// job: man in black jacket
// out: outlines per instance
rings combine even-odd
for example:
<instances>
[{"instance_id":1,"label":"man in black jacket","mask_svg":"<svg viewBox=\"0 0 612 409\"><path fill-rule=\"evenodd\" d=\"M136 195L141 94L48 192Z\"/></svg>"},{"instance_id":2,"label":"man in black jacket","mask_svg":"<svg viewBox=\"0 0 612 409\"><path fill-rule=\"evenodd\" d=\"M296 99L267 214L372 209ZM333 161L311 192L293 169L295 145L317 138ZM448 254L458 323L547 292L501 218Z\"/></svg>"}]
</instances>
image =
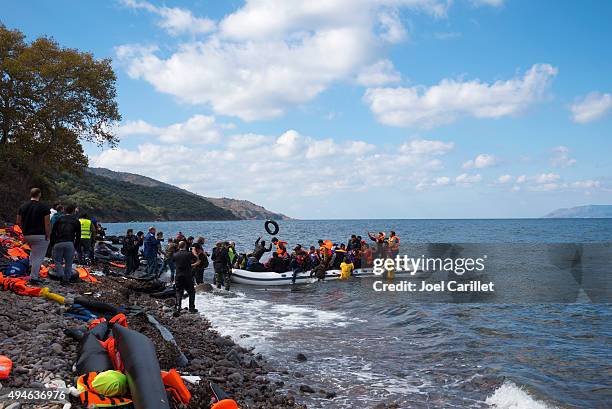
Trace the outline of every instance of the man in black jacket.
<instances>
[{"instance_id":1,"label":"man in black jacket","mask_svg":"<svg viewBox=\"0 0 612 409\"><path fill-rule=\"evenodd\" d=\"M215 282L218 289L224 284L225 285L225 289L229 291L230 287L231 263L228 251L229 243L225 242L218 242L212 252L213 265L216 278Z\"/></svg>"},{"instance_id":2,"label":"man in black jacket","mask_svg":"<svg viewBox=\"0 0 612 409\"><path fill-rule=\"evenodd\" d=\"M54 243L52 253L55 264L55 270L57 275L61 277L61 281L63 285L68 283L72 276L72 264L75 252L79 248L81 235L81 225L78 218L74 215L76 207L74 205L70 205L65 208L65 213L54 223L51 234L51 242Z\"/></svg>"},{"instance_id":3,"label":"man in black jacket","mask_svg":"<svg viewBox=\"0 0 612 409\"><path fill-rule=\"evenodd\" d=\"M198 261L194 259L193 255L187 248L187 244L185 241L181 241L178 247L178 251L174 253L173 258L176 268L175 284L176 296L176 310L175 315L180 314L182 300L184 292L187 291L189 298L189 312L194 313L198 312L195 306L195 297L194 280L192 270Z\"/></svg>"},{"instance_id":4,"label":"man in black jacket","mask_svg":"<svg viewBox=\"0 0 612 409\"><path fill-rule=\"evenodd\" d=\"M123 245L121 251L125 257L126 263L126 275L130 274L137 269L138 265L135 263L138 257L138 253L139 243L138 239L133 233L133 229L128 229L125 236L123 241Z\"/></svg>"}]
</instances>

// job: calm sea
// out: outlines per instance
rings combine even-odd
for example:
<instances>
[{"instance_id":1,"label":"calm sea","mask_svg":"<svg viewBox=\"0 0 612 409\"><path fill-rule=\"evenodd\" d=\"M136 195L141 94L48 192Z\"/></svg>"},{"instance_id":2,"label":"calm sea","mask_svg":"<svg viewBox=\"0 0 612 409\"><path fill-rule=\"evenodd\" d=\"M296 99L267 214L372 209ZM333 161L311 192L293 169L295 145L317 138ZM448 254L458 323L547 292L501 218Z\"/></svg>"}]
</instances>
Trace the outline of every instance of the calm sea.
<instances>
[{"instance_id":1,"label":"calm sea","mask_svg":"<svg viewBox=\"0 0 612 409\"><path fill-rule=\"evenodd\" d=\"M522 219L518 220L357 220L283 221L278 236L292 244L312 245L320 238L344 243L351 234L366 235L367 231L395 231L401 236L404 249L435 243L459 243L464 251L495 253L491 276L505 286L499 297L485 300L452 300L444 301L413 298L403 293L379 293L372 290L373 278L354 279L347 282L325 282L296 289L234 286L231 294L207 294L198 296L197 306L222 333L231 335L239 343L263 353L280 367L288 368L297 385L307 383L315 388L335 391L339 396L331 402L314 395L299 398L311 407L332 408L366 408L382 402L397 402L401 408L603 408L612 406L612 311L610 297L612 219ZM154 222L156 228L173 237L180 230L185 234L206 237L209 249L216 240L234 240L240 251L250 251L254 241L260 235L269 240L261 221L238 221L234 222ZM118 223L107 225L109 234L123 234L128 227L144 231L152 223ZM298 351L309 357L306 363L291 363Z\"/></svg>"}]
</instances>

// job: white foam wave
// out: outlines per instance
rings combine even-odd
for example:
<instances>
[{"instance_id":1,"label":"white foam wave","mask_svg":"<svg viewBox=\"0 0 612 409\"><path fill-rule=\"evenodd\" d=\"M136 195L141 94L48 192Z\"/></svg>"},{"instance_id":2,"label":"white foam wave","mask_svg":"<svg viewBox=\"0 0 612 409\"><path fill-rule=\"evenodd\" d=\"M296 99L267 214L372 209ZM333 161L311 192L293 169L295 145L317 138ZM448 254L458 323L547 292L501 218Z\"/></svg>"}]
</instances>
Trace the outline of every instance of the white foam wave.
<instances>
[{"instance_id":1,"label":"white foam wave","mask_svg":"<svg viewBox=\"0 0 612 409\"><path fill-rule=\"evenodd\" d=\"M247 297L242 292L235 292L232 297L226 297L219 294L197 294L196 299L196 306L222 335L229 335L237 342L244 346L251 346L261 350L265 349L266 342L285 331L308 328L341 327L349 325L353 320L338 312L319 310L312 307L296 305L280 304Z\"/></svg>"},{"instance_id":2,"label":"white foam wave","mask_svg":"<svg viewBox=\"0 0 612 409\"><path fill-rule=\"evenodd\" d=\"M522 388L511 382L506 381L489 397L485 401L487 404L496 409L555 409L555 407L535 399L531 396Z\"/></svg>"}]
</instances>

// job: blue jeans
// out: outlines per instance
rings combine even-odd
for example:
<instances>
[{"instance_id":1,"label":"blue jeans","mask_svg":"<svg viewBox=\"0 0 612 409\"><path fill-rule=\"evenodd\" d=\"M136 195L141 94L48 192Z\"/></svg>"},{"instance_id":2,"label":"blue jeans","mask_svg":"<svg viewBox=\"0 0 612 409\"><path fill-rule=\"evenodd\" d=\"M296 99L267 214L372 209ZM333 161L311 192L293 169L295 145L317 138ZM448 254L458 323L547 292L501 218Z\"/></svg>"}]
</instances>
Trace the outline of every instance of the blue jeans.
<instances>
[{"instance_id":1,"label":"blue jeans","mask_svg":"<svg viewBox=\"0 0 612 409\"><path fill-rule=\"evenodd\" d=\"M170 269L171 277L171 282L173 282L175 277L176 268L174 260L170 259L166 259L166 263L169 269Z\"/></svg>"},{"instance_id":2,"label":"blue jeans","mask_svg":"<svg viewBox=\"0 0 612 409\"><path fill-rule=\"evenodd\" d=\"M147 264L146 267L146 273L150 275L156 275L159 267L158 264L156 255L152 255L154 256L146 257Z\"/></svg>"},{"instance_id":3,"label":"blue jeans","mask_svg":"<svg viewBox=\"0 0 612 409\"><path fill-rule=\"evenodd\" d=\"M55 264L55 270L58 274L56 275L61 276L63 281L69 281L72 275L72 264L75 252L75 248L73 242L61 242L54 245L52 253ZM64 264L63 270L63 274L59 274L62 269L62 264Z\"/></svg>"}]
</instances>

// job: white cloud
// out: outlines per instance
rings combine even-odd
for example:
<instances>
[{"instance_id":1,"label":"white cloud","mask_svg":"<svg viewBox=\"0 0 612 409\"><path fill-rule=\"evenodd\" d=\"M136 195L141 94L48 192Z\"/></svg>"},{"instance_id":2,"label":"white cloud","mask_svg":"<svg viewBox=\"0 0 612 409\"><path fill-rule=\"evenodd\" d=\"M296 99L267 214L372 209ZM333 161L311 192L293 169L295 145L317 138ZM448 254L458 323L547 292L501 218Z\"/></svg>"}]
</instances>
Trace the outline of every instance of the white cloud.
<instances>
[{"instance_id":1,"label":"white cloud","mask_svg":"<svg viewBox=\"0 0 612 409\"><path fill-rule=\"evenodd\" d=\"M117 134L121 137L126 137L132 135L150 135L159 133L159 128L153 126L145 121L141 120L135 120L131 121L128 121L120 125L117 130Z\"/></svg>"},{"instance_id":2,"label":"white cloud","mask_svg":"<svg viewBox=\"0 0 612 409\"><path fill-rule=\"evenodd\" d=\"M598 181L594 180L584 180L580 181L576 181L571 183L571 187L578 189L594 189L599 188L602 184Z\"/></svg>"},{"instance_id":3,"label":"white cloud","mask_svg":"<svg viewBox=\"0 0 612 409\"><path fill-rule=\"evenodd\" d=\"M390 43L399 43L405 40L408 36L408 35L401 21L397 10L384 10L380 12L378 17L381 28L381 32L380 37Z\"/></svg>"},{"instance_id":4,"label":"white cloud","mask_svg":"<svg viewBox=\"0 0 612 409\"><path fill-rule=\"evenodd\" d=\"M540 184L544 184L551 183L557 181L561 178L560 175L553 173L543 173L533 177L533 179L536 183Z\"/></svg>"},{"instance_id":5,"label":"white cloud","mask_svg":"<svg viewBox=\"0 0 612 409\"><path fill-rule=\"evenodd\" d=\"M443 16L449 6L444 0L338 0L291 2L280 0L247 0L245 4L219 22L215 31L204 38L185 42L163 57L155 46L125 45L116 48L117 58L126 68L131 77L147 81L158 91L172 95L187 103L210 106L218 114L236 116L246 120L264 119L279 116L287 109L310 101L335 82L354 78L365 68L380 61L387 41L399 41L402 35L401 23L390 10L408 8L426 12L434 16ZM377 80L396 81L397 74L383 63ZM128 5L157 13L161 9L147 3L126 0ZM386 29L380 30L380 17L386 12L383 23ZM185 26L181 23L174 30Z\"/></svg>"},{"instance_id":6,"label":"white cloud","mask_svg":"<svg viewBox=\"0 0 612 409\"><path fill-rule=\"evenodd\" d=\"M512 175L506 174L498 177L497 181L499 182L497 183L505 184L511 182L513 179Z\"/></svg>"},{"instance_id":7,"label":"white cloud","mask_svg":"<svg viewBox=\"0 0 612 409\"><path fill-rule=\"evenodd\" d=\"M172 35L178 35L183 33L200 34L210 33L215 30L215 23L212 19L195 17L189 10L180 8L158 7L146 1L128 0L120 0L126 6L135 9L142 9L155 14L161 17L158 25L166 30Z\"/></svg>"},{"instance_id":8,"label":"white cloud","mask_svg":"<svg viewBox=\"0 0 612 409\"><path fill-rule=\"evenodd\" d=\"M372 65L365 67L357 76L357 82L362 85L367 86L380 86L399 82L401 79L401 75L395 68L390 60L385 59L379 61Z\"/></svg>"},{"instance_id":9,"label":"white cloud","mask_svg":"<svg viewBox=\"0 0 612 409\"><path fill-rule=\"evenodd\" d=\"M473 168L478 169L482 169L498 165L498 160L495 156L488 154L478 154L475 159L469 160L464 163L462 167L464 169L471 169Z\"/></svg>"},{"instance_id":10,"label":"white cloud","mask_svg":"<svg viewBox=\"0 0 612 409\"><path fill-rule=\"evenodd\" d=\"M603 94L596 92L591 92L586 96L577 100L577 101L569 107L572 114L572 118L574 122L584 124L594 121L603 117L611 111L612 111L612 95L608 93Z\"/></svg>"},{"instance_id":11,"label":"white cloud","mask_svg":"<svg viewBox=\"0 0 612 409\"><path fill-rule=\"evenodd\" d=\"M571 166L575 164L577 160L570 158L569 149L565 146L559 146L552 149L553 155L551 159L551 163L554 167L558 167L562 168Z\"/></svg>"},{"instance_id":12,"label":"white cloud","mask_svg":"<svg viewBox=\"0 0 612 409\"><path fill-rule=\"evenodd\" d=\"M173 143L181 142L200 143L213 143L219 140L220 134L215 123L215 118L211 116L199 115L195 115L183 123L177 123L169 126L160 133L160 140L164 142Z\"/></svg>"},{"instance_id":13,"label":"white cloud","mask_svg":"<svg viewBox=\"0 0 612 409\"><path fill-rule=\"evenodd\" d=\"M185 142L197 144L204 143L213 143L218 142L220 135L219 128L223 127L216 124L214 116L194 115L185 122L173 124L166 127L160 127L154 126L142 120L128 121L120 126L117 132L119 136L124 137L132 135L148 135L157 136L160 141L170 143L180 143Z\"/></svg>"},{"instance_id":14,"label":"white cloud","mask_svg":"<svg viewBox=\"0 0 612 409\"><path fill-rule=\"evenodd\" d=\"M455 182L459 185L470 186L473 184L478 183L482 180L482 176L480 174L472 175L465 173L459 175L455 178Z\"/></svg>"},{"instance_id":15,"label":"white cloud","mask_svg":"<svg viewBox=\"0 0 612 409\"><path fill-rule=\"evenodd\" d=\"M437 85L429 87L424 86L388 88L370 88L365 93L364 100L381 123L396 126L429 128L453 122L462 116L470 116L478 118L499 118L519 114L532 104L542 98L552 79L557 74L557 69L549 64L534 64L523 76L503 81L499 81L489 84L478 80L466 81L450 79L444 79Z\"/></svg>"},{"instance_id":16,"label":"white cloud","mask_svg":"<svg viewBox=\"0 0 612 409\"><path fill-rule=\"evenodd\" d=\"M446 153L454 149L454 142L446 142L435 140L428 140L418 139L416 140L412 140L405 143L400 146L400 152L407 154L424 155L422 154L431 155L441 155Z\"/></svg>"},{"instance_id":17,"label":"white cloud","mask_svg":"<svg viewBox=\"0 0 612 409\"><path fill-rule=\"evenodd\" d=\"M527 180L527 176L525 175L521 175L517 177L516 182L516 183L521 184L525 183Z\"/></svg>"},{"instance_id":18,"label":"white cloud","mask_svg":"<svg viewBox=\"0 0 612 409\"><path fill-rule=\"evenodd\" d=\"M406 146L412 145L417 147L408 154L402 153L398 147L376 146L359 140L339 140L306 136L295 130L288 130L277 136L250 134L238 134L223 138L216 144L196 145L188 140L184 143L158 144L144 143L133 149L122 148L106 150L91 158L91 165L144 174L207 195L220 195L268 201L269 197L282 198L286 197L288 185L296 188L292 191L298 196L326 195L333 191L360 191L380 187L401 186L407 189L416 188L418 183L442 166L440 159L432 160L432 156L439 157L449 149L447 145L409 141ZM448 177L436 177L432 183L441 186L453 183ZM282 183L270 183L274 175L281 175ZM201 175L215 175L211 179Z\"/></svg>"}]
</instances>

